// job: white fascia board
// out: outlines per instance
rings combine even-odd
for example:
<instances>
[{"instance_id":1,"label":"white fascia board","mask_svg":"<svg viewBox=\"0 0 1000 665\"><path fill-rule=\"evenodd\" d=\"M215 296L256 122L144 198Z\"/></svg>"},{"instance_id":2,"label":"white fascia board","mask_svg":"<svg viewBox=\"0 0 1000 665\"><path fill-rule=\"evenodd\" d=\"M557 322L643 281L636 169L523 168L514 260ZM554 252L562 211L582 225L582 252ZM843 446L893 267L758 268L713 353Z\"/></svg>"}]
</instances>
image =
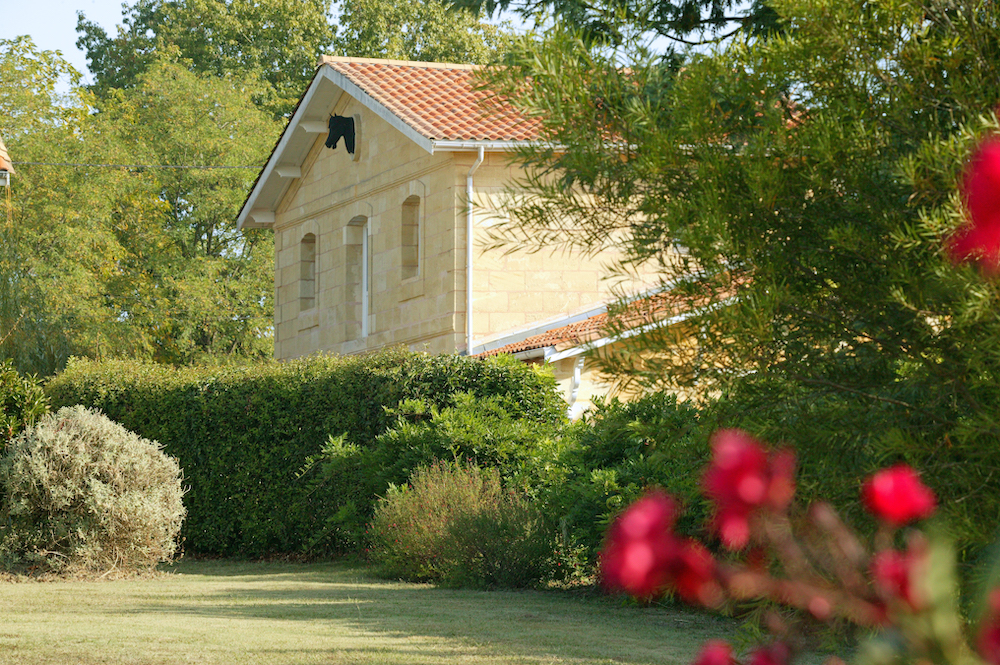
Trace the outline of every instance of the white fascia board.
<instances>
[{"instance_id":1,"label":"white fascia board","mask_svg":"<svg viewBox=\"0 0 1000 665\"><path fill-rule=\"evenodd\" d=\"M531 349L511 354L515 359L522 360L544 359L546 355L552 347L541 347L543 348Z\"/></svg>"},{"instance_id":2,"label":"white fascia board","mask_svg":"<svg viewBox=\"0 0 1000 665\"><path fill-rule=\"evenodd\" d=\"M432 141L431 153L444 152L472 152L477 151L481 147L488 151L495 152L511 152L521 148L536 145L534 142L526 141L500 141L492 140L470 141L440 140Z\"/></svg>"},{"instance_id":3,"label":"white fascia board","mask_svg":"<svg viewBox=\"0 0 1000 665\"><path fill-rule=\"evenodd\" d=\"M281 158L295 130L306 114L320 84L320 76L315 76L293 116L290 120L278 143L272 152L260 176L240 212L237 220L239 229L243 228L263 189L274 173ZM275 212L271 210L267 212Z\"/></svg>"}]
</instances>

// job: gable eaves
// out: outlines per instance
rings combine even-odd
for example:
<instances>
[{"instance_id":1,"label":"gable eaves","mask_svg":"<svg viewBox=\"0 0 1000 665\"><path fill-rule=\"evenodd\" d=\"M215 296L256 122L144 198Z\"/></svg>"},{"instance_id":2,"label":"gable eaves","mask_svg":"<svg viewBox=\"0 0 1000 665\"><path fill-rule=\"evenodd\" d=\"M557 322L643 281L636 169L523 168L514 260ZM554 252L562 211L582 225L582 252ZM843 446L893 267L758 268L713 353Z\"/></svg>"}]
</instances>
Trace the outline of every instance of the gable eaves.
<instances>
[{"instance_id":1,"label":"gable eaves","mask_svg":"<svg viewBox=\"0 0 1000 665\"><path fill-rule=\"evenodd\" d=\"M321 62L306 92L300 100L287 125L242 207L237 220L239 228L265 228L273 225L277 208L294 180L302 176L302 167L317 136L327 132L326 121L343 94L348 95L416 144L428 153L477 151L480 147L489 152L512 151L531 143L526 141L473 140L435 140L423 134L369 94L345 75L328 64Z\"/></svg>"}]
</instances>

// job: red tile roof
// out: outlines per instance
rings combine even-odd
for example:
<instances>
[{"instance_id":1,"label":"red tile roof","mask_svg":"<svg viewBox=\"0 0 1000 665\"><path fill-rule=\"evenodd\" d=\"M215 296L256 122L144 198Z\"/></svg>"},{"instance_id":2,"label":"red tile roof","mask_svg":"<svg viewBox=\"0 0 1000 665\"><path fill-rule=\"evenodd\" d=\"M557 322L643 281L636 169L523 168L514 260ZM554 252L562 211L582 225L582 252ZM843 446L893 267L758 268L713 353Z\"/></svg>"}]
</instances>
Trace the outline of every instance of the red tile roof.
<instances>
[{"instance_id":1,"label":"red tile roof","mask_svg":"<svg viewBox=\"0 0 1000 665\"><path fill-rule=\"evenodd\" d=\"M524 119L509 106L490 103L488 111L484 104L489 98L489 92L478 89L474 75L479 66L458 64L413 62L324 56L320 62L340 73L422 135L432 140L487 141L529 141L538 138L538 121Z\"/></svg>"},{"instance_id":2,"label":"red tile roof","mask_svg":"<svg viewBox=\"0 0 1000 665\"><path fill-rule=\"evenodd\" d=\"M583 320L550 330L476 355L481 358L507 353L512 354L548 347L555 347L559 351L584 345L625 329L634 329L649 324L664 320L681 312L685 304L691 304L676 293L663 292L633 302L624 309L611 315L606 312L600 313Z\"/></svg>"},{"instance_id":3,"label":"red tile roof","mask_svg":"<svg viewBox=\"0 0 1000 665\"><path fill-rule=\"evenodd\" d=\"M693 312L714 302L721 302L733 296L744 280L738 280L733 284L714 292L708 288L699 297L679 291L664 291L634 301L623 307L612 307L612 313L600 313L583 320L563 326L475 355L480 358L506 353L511 354L554 346L557 352L586 345L602 338L616 335L628 330L634 330L647 325L665 321L673 317Z\"/></svg>"},{"instance_id":4,"label":"red tile roof","mask_svg":"<svg viewBox=\"0 0 1000 665\"><path fill-rule=\"evenodd\" d=\"M15 172L10 158L6 148L1 137L0 139L0 171L7 171L11 173Z\"/></svg>"}]
</instances>

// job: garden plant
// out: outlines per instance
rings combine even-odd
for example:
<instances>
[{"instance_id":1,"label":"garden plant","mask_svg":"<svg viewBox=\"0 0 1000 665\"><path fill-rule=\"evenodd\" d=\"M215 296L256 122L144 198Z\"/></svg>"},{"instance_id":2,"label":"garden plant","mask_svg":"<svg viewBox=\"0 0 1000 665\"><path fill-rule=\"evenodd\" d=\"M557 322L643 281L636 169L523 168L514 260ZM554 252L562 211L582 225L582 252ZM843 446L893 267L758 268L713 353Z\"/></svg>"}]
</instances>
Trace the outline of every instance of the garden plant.
<instances>
[{"instance_id":1,"label":"garden plant","mask_svg":"<svg viewBox=\"0 0 1000 665\"><path fill-rule=\"evenodd\" d=\"M182 502L182 474L176 460L164 454L160 445L134 434L98 412L79 406L63 408L45 417L7 446L0 460L0 551L7 569L25 566L44 572L85 571L129 573L152 570L159 563L172 559L179 544L178 535L185 512Z\"/></svg>"},{"instance_id":2,"label":"garden plant","mask_svg":"<svg viewBox=\"0 0 1000 665\"><path fill-rule=\"evenodd\" d=\"M611 525L600 561L604 585L648 600L669 591L694 604L715 608L732 601L769 601L774 605L764 621L774 640L749 655L750 665L785 665L801 650L809 623L843 621L871 630L875 635L858 650L858 661L874 665L906 662L945 664L1000 663L1000 580L997 563L984 577L985 584L971 609L960 605L952 539L941 525L919 530L911 525L934 515L938 500L913 468L901 462L869 476L862 488L862 503L879 524L869 543L846 525L832 505L820 501L804 509L795 504L795 455L789 450L768 451L761 442L740 429L724 429L713 435L711 462L702 479L702 488L714 507L711 529L730 556L718 557L698 541L675 534L674 525L679 512L677 502L661 491L651 491L634 503ZM945 250L955 261L974 263L987 281L995 280L1000 270L1000 137L988 136L973 153L964 172L961 190L967 221L945 241ZM728 642L709 641L698 658L697 665L731 665L737 662ZM779 611L781 607L796 609L796 614Z\"/></svg>"}]
</instances>

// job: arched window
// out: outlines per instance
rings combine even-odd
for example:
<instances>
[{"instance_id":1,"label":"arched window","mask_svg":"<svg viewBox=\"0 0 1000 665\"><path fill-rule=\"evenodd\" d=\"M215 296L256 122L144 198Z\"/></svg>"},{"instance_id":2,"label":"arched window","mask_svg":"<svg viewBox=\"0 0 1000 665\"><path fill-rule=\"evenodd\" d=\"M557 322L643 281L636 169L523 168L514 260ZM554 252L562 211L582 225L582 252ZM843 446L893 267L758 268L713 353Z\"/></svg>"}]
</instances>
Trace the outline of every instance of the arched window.
<instances>
[{"instance_id":1,"label":"arched window","mask_svg":"<svg viewBox=\"0 0 1000 665\"><path fill-rule=\"evenodd\" d=\"M348 320L354 327L353 332L348 332L349 338L366 337L369 333L369 316L371 300L371 256L368 221L363 215L350 220L348 224L346 273Z\"/></svg>"},{"instance_id":2,"label":"arched window","mask_svg":"<svg viewBox=\"0 0 1000 665\"><path fill-rule=\"evenodd\" d=\"M402 258L401 263L402 272L400 276L404 279L416 277L419 273L420 201L419 196L409 196L402 205L401 233Z\"/></svg>"},{"instance_id":3,"label":"arched window","mask_svg":"<svg viewBox=\"0 0 1000 665\"><path fill-rule=\"evenodd\" d=\"M305 234L300 243L300 254L299 258L300 266L299 284L300 298L300 311L310 310L316 306L317 283L316 276L316 239L315 234Z\"/></svg>"}]
</instances>

